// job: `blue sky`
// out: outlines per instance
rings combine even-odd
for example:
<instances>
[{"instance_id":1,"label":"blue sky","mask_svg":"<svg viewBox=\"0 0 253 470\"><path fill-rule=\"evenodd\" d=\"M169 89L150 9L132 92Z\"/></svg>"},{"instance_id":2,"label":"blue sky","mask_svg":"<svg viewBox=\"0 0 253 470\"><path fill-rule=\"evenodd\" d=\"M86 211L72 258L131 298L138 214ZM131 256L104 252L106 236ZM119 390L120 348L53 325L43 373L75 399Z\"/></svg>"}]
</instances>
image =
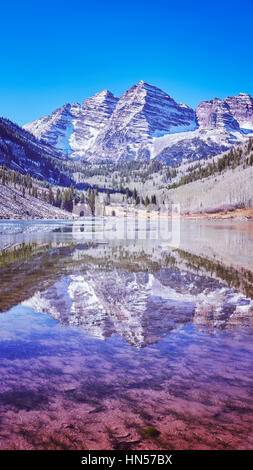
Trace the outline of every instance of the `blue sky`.
<instances>
[{"instance_id":1,"label":"blue sky","mask_svg":"<svg viewBox=\"0 0 253 470\"><path fill-rule=\"evenodd\" d=\"M253 56L252 23L253 1L213 0L209 2L190 0L117 1L56 0L14 1L1 3L1 13L0 36L1 40L0 71L0 114L22 124L49 113L67 102L81 102L86 98L106 88L118 96L133 84L142 79L161 88L177 100L194 107L202 100L218 96L222 98L244 92L253 94Z\"/></svg>"}]
</instances>

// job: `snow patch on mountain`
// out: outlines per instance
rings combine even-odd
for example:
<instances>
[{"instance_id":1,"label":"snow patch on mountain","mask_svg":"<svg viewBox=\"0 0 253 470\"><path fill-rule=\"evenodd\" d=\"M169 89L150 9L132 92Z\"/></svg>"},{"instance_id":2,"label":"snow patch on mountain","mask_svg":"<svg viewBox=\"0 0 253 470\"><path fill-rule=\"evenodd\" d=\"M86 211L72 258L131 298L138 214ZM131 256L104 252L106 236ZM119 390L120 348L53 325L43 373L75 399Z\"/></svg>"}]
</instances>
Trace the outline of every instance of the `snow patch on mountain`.
<instances>
[{"instance_id":1,"label":"snow patch on mountain","mask_svg":"<svg viewBox=\"0 0 253 470\"><path fill-rule=\"evenodd\" d=\"M150 149L150 158L155 159L162 160L166 163L172 163L173 157L175 161L180 162L185 159L194 159L203 158L209 155L211 156L230 148L232 144L242 143L248 140L248 136L239 131L235 131L228 133L223 129L209 129L205 130L200 128L193 131L174 134L168 134L161 137L154 137ZM187 150L183 147L187 145Z\"/></svg>"},{"instance_id":2,"label":"snow patch on mountain","mask_svg":"<svg viewBox=\"0 0 253 470\"><path fill-rule=\"evenodd\" d=\"M63 106L55 111L49 116L44 117L40 119L27 124L23 128L27 130L33 134L36 138L41 139L64 153L72 152L69 141L74 129L73 123L73 119L79 115L80 111L80 107L77 103L71 104L67 103L67 104Z\"/></svg>"},{"instance_id":3,"label":"snow patch on mountain","mask_svg":"<svg viewBox=\"0 0 253 470\"><path fill-rule=\"evenodd\" d=\"M42 139L51 145L65 153L70 154L71 158L84 156L94 140L112 113L118 100L110 91L106 90L86 99L81 106L79 103L70 104L68 103L55 111L52 114L27 124L23 127L34 135L39 139Z\"/></svg>"}]
</instances>

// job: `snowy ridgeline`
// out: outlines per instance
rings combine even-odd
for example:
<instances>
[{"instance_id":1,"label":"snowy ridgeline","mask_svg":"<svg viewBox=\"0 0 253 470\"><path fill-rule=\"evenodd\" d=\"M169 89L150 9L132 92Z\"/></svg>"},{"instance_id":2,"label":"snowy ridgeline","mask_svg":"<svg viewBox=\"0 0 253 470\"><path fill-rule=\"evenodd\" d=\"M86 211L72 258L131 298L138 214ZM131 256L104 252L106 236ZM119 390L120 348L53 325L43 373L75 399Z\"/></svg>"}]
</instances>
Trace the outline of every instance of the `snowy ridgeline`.
<instances>
[{"instance_id":1,"label":"snowy ridgeline","mask_svg":"<svg viewBox=\"0 0 253 470\"><path fill-rule=\"evenodd\" d=\"M195 111L183 103L178 103L166 93L153 86L142 81L128 89L119 99L106 89L81 103L66 104L49 115L25 125L24 128L38 138L43 139L56 149L68 154L73 159L83 158L90 161L108 160L113 162L134 160L145 161L156 159L167 164L179 163L183 160L194 160L221 153L236 144L244 142L253 134L253 100L250 95L242 93L234 97L229 97L223 100L216 98L210 101L202 101Z\"/></svg>"}]
</instances>

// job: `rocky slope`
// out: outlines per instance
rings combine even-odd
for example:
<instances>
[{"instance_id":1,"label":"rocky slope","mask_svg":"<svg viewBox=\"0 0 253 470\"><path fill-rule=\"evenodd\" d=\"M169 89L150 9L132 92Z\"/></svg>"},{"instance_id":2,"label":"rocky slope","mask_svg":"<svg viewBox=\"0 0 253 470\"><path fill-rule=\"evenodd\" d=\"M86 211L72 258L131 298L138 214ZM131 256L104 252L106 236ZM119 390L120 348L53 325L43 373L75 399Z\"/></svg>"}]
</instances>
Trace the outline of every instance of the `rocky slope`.
<instances>
[{"instance_id":1,"label":"rocky slope","mask_svg":"<svg viewBox=\"0 0 253 470\"><path fill-rule=\"evenodd\" d=\"M73 131L73 125L72 121L78 117L80 112L80 105L76 104L70 104L68 103L56 110L49 116L46 116L36 121L33 121L27 125L24 126L24 129L30 132L37 138L43 140L57 149L64 151L66 154L70 149L68 140Z\"/></svg>"},{"instance_id":2,"label":"rocky slope","mask_svg":"<svg viewBox=\"0 0 253 470\"><path fill-rule=\"evenodd\" d=\"M165 163L170 164L174 162L180 162L185 159L194 160L221 153L230 147L245 142L253 133L253 100L250 95L241 93L237 96L233 97L229 97L224 100L216 98L210 101L204 101L200 103L196 110L196 116L198 127L194 132L186 132L178 134L169 134L154 140L152 153L153 157Z\"/></svg>"},{"instance_id":3,"label":"rocky slope","mask_svg":"<svg viewBox=\"0 0 253 470\"><path fill-rule=\"evenodd\" d=\"M229 107L232 116L236 119L239 124L240 128L246 131L253 130L253 100L251 96L247 94L243 93L239 93L239 95L234 97L228 97L225 101Z\"/></svg>"},{"instance_id":4,"label":"rocky slope","mask_svg":"<svg viewBox=\"0 0 253 470\"><path fill-rule=\"evenodd\" d=\"M44 179L53 183L69 185L70 184L70 180L60 168L63 155L54 148L39 140L33 135L7 119L0 118L0 164L12 169L17 170L22 173L26 173L28 172L33 176L39 179Z\"/></svg>"},{"instance_id":5,"label":"rocky slope","mask_svg":"<svg viewBox=\"0 0 253 470\"><path fill-rule=\"evenodd\" d=\"M19 190L9 187L0 183L0 219L73 219L77 217L64 210L55 207L51 205L46 202L28 195L23 196Z\"/></svg>"},{"instance_id":6,"label":"rocky slope","mask_svg":"<svg viewBox=\"0 0 253 470\"><path fill-rule=\"evenodd\" d=\"M214 175L179 187L168 191L162 190L161 195L170 206L173 203L179 203L182 213L199 213L218 212L224 210L229 210L239 207L253 207L252 183L253 179L253 167L244 168L241 166L235 169L229 169L223 173L218 175Z\"/></svg>"},{"instance_id":7,"label":"rocky slope","mask_svg":"<svg viewBox=\"0 0 253 470\"><path fill-rule=\"evenodd\" d=\"M212 213L241 208L253 208L253 196L252 192L253 170L253 140L251 137L247 142L227 151L197 163L193 164L189 163L177 166L177 173L171 184L165 188L158 191L157 198L161 204L163 201L169 204L174 203L180 203L181 213Z\"/></svg>"},{"instance_id":8,"label":"rocky slope","mask_svg":"<svg viewBox=\"0 0 253 470\"><path fill-rule=\"evenodd\" d=\"M253 132L253 100L250 95L241 93L237 96L229 97L224 100L216 98L210 101L202 101L195 111L184 104L177 103L167 94L154 86L142 81L125 92L119 99L107 90L97 94L85 100L82 105L76 103L65 105L48 116L23 126L37 137L42 139L75 158L83 158L91 161L100 161L107 160L115 162L133 160L145 160L156 159L170 165L185 160L194 160L219 153L234 145L245 141Z\"/></svg>"},{"instance_id":9,"label":"rocky slope","mask_svg":"<svg viewBox=\"0 0 253 470\"><path fill-rule=\"evenodd\" d=\"M115 107L118 100L111 92L105 90L87 99L82 104L76 103L72 104L68 103L55 111L50 115L31 122L24 126L24 128L34 134L38 139L42 139L51 145L65 153L69 154L73 157L82 157L92 144L94 139L110 117Z\"/></svg>"},{"instance_id":10,"label":"rocky slope","mask_svg":"<svg viewBox=\"0 0 253 470\"><path fill-rule=\"evenodd\" d=\"M114 110L118 100L110 91L105 90L100 93L98 93L93 97L86 99L81 106L78 118L74 123L74 132L71 136L70 141L70 145L74 152L73 156L81 157L85 157L86 153L92 146L99 132L103 129Z\"/></svg>"},{"instance_id":11,"label":"rocky slope","mask_svg":"<svg viewBox=\"0 0 253 470\"><path fill-rule=\"evenodd\" d=\"M193 110L185 105L176 103L171 97L159 89L142 81L137 85L135 85L122 95L112 115L104 129L99 133L87 158L94 159L107 159L115 161L138 160L149 160L151 156L152 140L165 134L195 129L197 126L195 114Z\"/></svg>"}]
</instances>

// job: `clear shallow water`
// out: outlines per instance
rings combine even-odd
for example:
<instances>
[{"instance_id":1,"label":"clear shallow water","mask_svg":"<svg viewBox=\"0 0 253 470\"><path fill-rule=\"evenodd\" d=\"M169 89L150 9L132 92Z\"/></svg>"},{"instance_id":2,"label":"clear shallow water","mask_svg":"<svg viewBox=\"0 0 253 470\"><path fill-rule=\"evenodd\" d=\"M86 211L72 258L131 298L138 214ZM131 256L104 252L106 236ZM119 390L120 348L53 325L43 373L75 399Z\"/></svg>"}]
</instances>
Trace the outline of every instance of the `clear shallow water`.
<instances>
[{"instance_id":1,"label":"clear shallow water","mask_svg":"<svg viewBox=\"0 0 253 470\"><path fill-rule=\"evenodd\" d=\"M197 254L194 233L202 234L202 238L212 251L215 227L200 227L195 224L183 227L182 246L172 250L164 243L149 236L147 240L97 242L89 238L92 228L92 219L87 219L83 230L84 236L77 239L70 224L55 227L58 231L51 233L42 230L23 234L7 235L9 245L16 244L0 256L1 285L0 290L0 365L1 373L0 396L0 449L247 449L253 447L253 331L252 280L250 266L252 231L218 227L223 258ZM234 257L236 267L231 267L229 247L226 241L231 237L240 241L240 253ZM247 267L240 267L240 257L248 252ZM199 241L199 252L203 245Z\"/></svg>"}]
</instances>

